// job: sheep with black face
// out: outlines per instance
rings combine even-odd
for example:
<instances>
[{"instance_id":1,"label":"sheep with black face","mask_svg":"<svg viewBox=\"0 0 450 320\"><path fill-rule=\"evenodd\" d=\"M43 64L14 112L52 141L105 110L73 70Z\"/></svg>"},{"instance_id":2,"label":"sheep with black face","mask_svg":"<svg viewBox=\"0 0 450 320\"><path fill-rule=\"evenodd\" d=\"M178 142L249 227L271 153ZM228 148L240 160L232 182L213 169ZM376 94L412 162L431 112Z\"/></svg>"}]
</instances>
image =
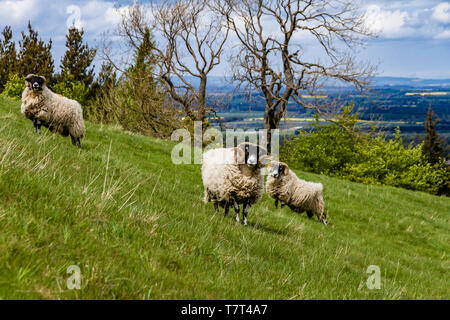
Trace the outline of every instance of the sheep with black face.
<instances>
[{"instance_id":1,"label":"sheep with black face","mask_svg":"<svg viewBox=\"0 0 450 320\"><path fill-rule=\"evenodd\" d=\"M327 225L327 220L324 211L323 185L319 183L308 182L298 178L294 172L289 169L288 165L282 162L272 161L268 167L268 174L269 176L266 183L266 189L268 194L275 199L276 208L280 200L283 206L287 204L292 211L301 213L305 211L310 218L315 214L321 222Z\"/></svg>"},{"instance_id":2,"label":"sheep with black face","mask_svg":"<svg viewBox=\"0 0 450 320\"><path fill-rule=\"evenodd\" d=\"M35 99L30 99L33 92L42 92L43 85L46 81L45 77L41 76L33 75L28 75L25 81L26 87L22 97L22 102L21 111L24 116L32 121L33 121L34 127L35 132L41 134L41 126L45 124L38 120L36 117L37 114L43 106L44 102L43 102L42 96L36 94L33 98Z\"/></svg>"},{"instance_id":3,"label":"sheep with black face","mask_svg":"<svg viewBox=\"0 0 450 320\"><path fill-rule=\"evenodd\" d=\"M204 203L213 202L217 214L219 206L224 207L226 217L229 213L230 205L234 205L236 216L236 221L240 221L239 216L241 203L243 206L242 221L244 225L247 225L247 217L249 207L261 199L264 191L264 177L260 170L268 163L270 159L265 148L251 143L241 143L235 148L222 148L210 150L204 153L202 165L202 176L205 193Z\"/></svg>"},{"instance_id":4,"label":"sheep with black face","mask_svg":"<svg viewBox=\"0 0 450 320\"><path fill-rule=\"evenodd\" d=\"M22 101L21 112L27 118L33 121L35 129L39 134L42 124L51 131L58 133L65 137L70 135L72 140L72 144L76 145L81 148L81 140L84 136L85 132L85 128L82 109L80 105L77 101L66 98L52 92L46 85L46 79L42 76L31 74L25 78L26 88L22 95Z\"/></svg>"}]
</instances>

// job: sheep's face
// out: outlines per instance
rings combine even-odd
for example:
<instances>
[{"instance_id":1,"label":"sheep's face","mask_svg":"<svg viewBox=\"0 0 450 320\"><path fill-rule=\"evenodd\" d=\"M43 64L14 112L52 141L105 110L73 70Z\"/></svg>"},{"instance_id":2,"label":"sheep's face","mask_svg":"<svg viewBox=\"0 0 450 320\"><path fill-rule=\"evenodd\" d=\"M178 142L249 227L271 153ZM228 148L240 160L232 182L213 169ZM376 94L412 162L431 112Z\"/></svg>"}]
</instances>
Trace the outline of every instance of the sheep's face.
<instances>
[{"instance_id":1,"label":"sheep's face","mask_svg":"<svg viewBox=\"0 0 450 320\"><path fill-rule=\"evenodd\" d=\"M287 164L280 162L273 162L269 164L268 172L269 176L271 176L275 178L279 178L280 177L288 174L289 170Z\"/></svg>"},{"instance_id":2,"label":"sheep's face","mask_svg":"<svg viewBox=\"0 0 450 320\"><path fill-rule=\"evenodd\" d=\"M42 91L46 81L45 77L32 74L31 74L27 76L25 80L26 82L26 86L34 91Z\"/></svg>"},{"instance_id":3,"label":"sheep's face","mask_svg":"<svg viewBox=\"0 0 450 320\"><path fill-rule=\"evenodd\" d=\"M267 150L261 146L246 142L239 144L235 151L235 159L237 163L241 164L245 164L251 167L262 167L266 165L270 161L270 157L267 154Z\"/></svg>"}]
</instances>

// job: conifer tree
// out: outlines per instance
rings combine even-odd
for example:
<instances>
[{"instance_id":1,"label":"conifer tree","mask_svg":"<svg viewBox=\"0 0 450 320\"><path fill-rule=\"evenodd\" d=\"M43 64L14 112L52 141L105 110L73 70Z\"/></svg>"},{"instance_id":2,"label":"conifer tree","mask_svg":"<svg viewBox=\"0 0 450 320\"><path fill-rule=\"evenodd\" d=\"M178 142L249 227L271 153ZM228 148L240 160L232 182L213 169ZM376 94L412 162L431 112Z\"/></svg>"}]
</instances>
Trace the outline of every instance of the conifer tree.
<instances>
[{"instance_id":1,"label":"conifer tree","mask_svg":"<svg viewBox=\"0 0 450 320\"><path fill-rule=\"evenodd\" d=\"M1 34L0 43L0 91L4 90L4 86L8 80L10 74L15 72L16 70L17 55L15 43L12 39L12 30L10 26L6 26L3 30Z\"/></svg>"},{"instance_id":2,"label":"conifer tree","mask_svg":"<svg viewBox=\"0 0 450 320\"><path fill-rule=\"evenodd\" d=\"M94 79L94 70L95 66L90 67L96 55L97 49L91 48L86 44L83 43L84 30L80 30L73 26L69 30L68 34L66 36L66 45L67 49L63 58L62 58L60 67L63 73L69 73L73 76L75 81L79 82L83 81L87 88L91 85Z\"/></svg>"},{"instance_id":3,"label":"conifer tree","mask_svg":"<svg viewBox=\"0 0 450 320\"><path fill-rule=\"evenodd\" d=\"M19 75L24 76L31 73L38 74L46 77L49 82L54 72L54 63L51 52L52 44L52 40L47 44L40 38L38 32L33 29L29 20L28 25L28 33L22 32L22 39L19 44L17 71Z\"/></svg>"},{"instance_id":4,"label":"conifer tree","mask_svg":"<svg viewBox=\"0 0 450 320\"><path fill-rule=\"evenodd\" d=\"M423 154L426 160L432 164L436 164L441 162L445 158L446 146L445 140L440 138L435 128L439 122L439 119L433 120L434 114L430 104L427 114L425 124L425 128L427 134L424 141L423 149Z\"/></svg>"}]
</instances>

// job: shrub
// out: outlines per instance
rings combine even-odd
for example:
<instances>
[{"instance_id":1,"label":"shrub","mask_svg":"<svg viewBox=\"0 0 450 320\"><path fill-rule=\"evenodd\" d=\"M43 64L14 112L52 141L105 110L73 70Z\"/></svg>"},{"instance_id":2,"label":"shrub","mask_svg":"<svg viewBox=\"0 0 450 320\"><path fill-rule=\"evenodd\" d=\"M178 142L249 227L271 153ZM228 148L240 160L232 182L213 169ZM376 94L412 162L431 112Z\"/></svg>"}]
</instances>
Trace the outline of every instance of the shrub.
<instances>
[{"instance_id":1,"label":"shrub","mask_svg":"<svg viewBox=\"0 0 450 320\"><path fill-rule=\"evenodd\" d=\"M96 118L103 122L120 124L125 130L151 136L162 138L166 138L170 137L173 131L181 127L181 114L179 108L173 103L167 99L167 94L161 90L156 80L153 76L153 71L156 66L156 59L153 54L153 49L154 43L149 29L147 28L143 39L133 55L133 63L121 75L116 82L114 69L106 67L102 70L106 73L102 75L103 81L101 93L97 100L95 109L90 110L91 118Z\"/></svg>"},{"instance_id":2,"label":"shrub","mask_svg":"<svg viewBox=\"0 0 450 320\"><path fill-rule=\"evenodd\" d=\"M375 136L375 129L369 134L360 133L356 125L357 121L357 114L352 114L353 105L344 107L343 112L339 114L335 122L324 125L319 124L318 119L312 124L310 132L303 130L300 135L285 143L281 151L281 159L295 168L333 176L339 176L349 180L369 184L379 184L388 185L437 194L445 193L448 174L443 163L434 165L424 161L422 154L422 144L417 146L410 145L405 147L402 140L399 128L394 139L386 140L383 135Z\"/></svg>"},{"instance_id":3,"label":"shrub","mask_svg":"<svg viewBox=\"0 0 450 320\"><path fill-rule=\"evenodd\" d=\"M18 75L14 74L10 74L9 78L1 95L7 97L11 98L15 100L21 100L22 94L25 89L26 85L25 84L25 78L23 77L19 77Z\"/></svg>"},{"instance_id":4,"label":"shrub","mask_svg":"<svg viewBox=\"0 0 450 320\"><path fill-rule=\"evenodd\" d=\"M356 126L357 116L351 114L353 107L354 106L350 105L343 108L342 112L338 117L338 122L324 125L320 124L318 116L316 120L310 127L310 132L302 130L299 135L286 142L281 151L281 157L288 161L291 166L307 171L315 172L321 174L334 175L341 170L356 157L356 151L357 130ZM341 128L345 126L346 130Z\"/></svg>"},{"instance_id":5,"label":"shrub","mask_svg":"<svg viewBox=\"0 0 450 320\"><path fill-rule=\"evenodd\" d=\"M63 72L61 80L52 86L53 91L66 97L78 101L83 107L88 103L88 99L89 90L83 82L79 82L75 81L74 76L67 72Z\"/></svg>"}]
</instances>

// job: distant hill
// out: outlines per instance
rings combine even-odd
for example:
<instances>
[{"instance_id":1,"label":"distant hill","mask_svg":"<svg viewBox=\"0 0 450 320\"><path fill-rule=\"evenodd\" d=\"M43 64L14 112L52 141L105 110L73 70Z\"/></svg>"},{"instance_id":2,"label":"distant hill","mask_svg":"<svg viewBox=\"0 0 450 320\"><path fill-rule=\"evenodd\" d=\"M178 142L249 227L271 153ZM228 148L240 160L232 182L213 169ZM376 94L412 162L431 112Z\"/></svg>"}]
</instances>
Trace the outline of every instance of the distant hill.
<instances>
[{"instance_id":1,"label":"distant hill","mask_svg":"<svg viewBox=\"0 0 450 320\"><path fill-rule=\"evenodd\" d=\"M450 88L450 79L427 79L403 77L395 77L381 76L373 78L371 86L376 87L409 87L413 88L434 87ZM208 89L213 92L217 92L218 91L222 92L233 91L235 88L235 84L233 84L230 77L214 76L208 76ZM187 77L188 81L196 86L199 84L198 79L194 77ZM330 80L328 86L333 87L338 84ZM342 83L340 83L338 87L342 87Z\"/></svg>"},{"instance_id":2,"label":"distant hill","mask_svg":"<svg viewBox=\"0 0 450 320\"><path fill-rule=\"evenodd\" d=\"M416 78L394 77L375 77L372 81L371 87L405 87L416 88L433 87L450 88L450 79L426 79ZM232 82L230 77L214 76L209 76L207 87L210 93L219 92L231 92L236 89L236 84ZM197 87L199 84L198 78L189 76L186 77L187 81ZM331 80L327 83L329 87L334 87L336 86L341 87L344 85ZM180 80L174 79L175 84L181 84Z\"/></svg>"},{"instance_id":3,"label":"distant hill","mask_svg":"<svg viewBox=\"0 0 450 320\"><path fill-rule=\"evenodd\" d=\"M375 77L372 82L372 86L391 86L414 87L450 87L450 79L425 79L417 78L395 77Z\"/></svg>"}]
</instances>

